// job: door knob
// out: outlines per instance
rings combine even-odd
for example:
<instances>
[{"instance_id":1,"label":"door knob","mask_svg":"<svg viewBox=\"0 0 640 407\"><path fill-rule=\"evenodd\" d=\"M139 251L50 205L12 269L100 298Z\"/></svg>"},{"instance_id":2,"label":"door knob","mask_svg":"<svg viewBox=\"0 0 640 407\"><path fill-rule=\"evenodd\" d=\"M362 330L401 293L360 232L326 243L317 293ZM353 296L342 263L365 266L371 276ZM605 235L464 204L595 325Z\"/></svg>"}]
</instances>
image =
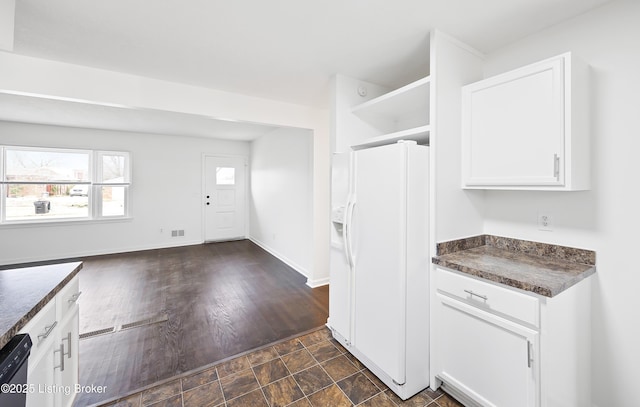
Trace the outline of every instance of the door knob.
<instances>
[{"instance_id":1,"label":"door knob","mask_svg":"<svg viewBox=\"0 0 640 407\"><path fill-rule=\"evenodd\" d=\"M210 205L210 203L208 202L206 202L206 205Z\"/></svg>"}]
</instances>

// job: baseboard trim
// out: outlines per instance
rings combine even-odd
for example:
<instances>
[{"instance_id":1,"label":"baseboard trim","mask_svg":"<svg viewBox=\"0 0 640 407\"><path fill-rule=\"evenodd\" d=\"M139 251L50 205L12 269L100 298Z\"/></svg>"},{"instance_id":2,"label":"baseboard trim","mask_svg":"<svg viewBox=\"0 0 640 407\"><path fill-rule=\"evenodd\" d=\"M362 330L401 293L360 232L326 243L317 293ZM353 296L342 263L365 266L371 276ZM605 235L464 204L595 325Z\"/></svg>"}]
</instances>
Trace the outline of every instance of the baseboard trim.
<instances>
[{"instance_id":1,"label":"baseboard trim","mask_svg":"<svg viewBox=\"0 0 640 407\"><path fill-rule=\"evenodd\" d=\"M451 396L459 402L465 406L472 407L482 407L482 404L478 403L477 401L470 397L462 390L450 381L443 379L440 375L435 377L442 382L440 387L443 391Z\"/></svg>"},{"instance_id":2,"label":"baseboard trim","mask_svg":"<svg viewBox=\"0 0 640 407\"><path fill-rule=\"evenodd\" d=\"M308 284L308 271L302 267L266 244L255 238L256 237L249 236L248 239L266 251L286 264L294 270L306 278L307 278L307 286Z\"/></svg>"},{"instance_id":3,"label":"baseboard trim","mask_svg":"<svg viewBox=\"0 0 640 407\"><path fill-rule=\"evenodd\" d=\"M325 277L325 278L315 280L311 280L307 279L306 285L312 288L316 288L322 286L328 285L329 283L329 277Z\"/></svg>"},{"instance_id":4,"label":"baseboard trim","mask_svg":"<svg viewBox=\"0 0 640 407\"><path fill-rule=\"evenodd\" d=\"M52 262L70 259L78 259L95 256L143 251L188 246L198 245L204 243L201 241L188 240L190 241L183 241L170 244L158 244L121 248L115 248L103 250L92 250L68 253L63 256L54 258L47 256L32 256L21 258L5 259L0 261L0 267L4 267L13 265L52 261Z\"/></svg>"}]
</instances>

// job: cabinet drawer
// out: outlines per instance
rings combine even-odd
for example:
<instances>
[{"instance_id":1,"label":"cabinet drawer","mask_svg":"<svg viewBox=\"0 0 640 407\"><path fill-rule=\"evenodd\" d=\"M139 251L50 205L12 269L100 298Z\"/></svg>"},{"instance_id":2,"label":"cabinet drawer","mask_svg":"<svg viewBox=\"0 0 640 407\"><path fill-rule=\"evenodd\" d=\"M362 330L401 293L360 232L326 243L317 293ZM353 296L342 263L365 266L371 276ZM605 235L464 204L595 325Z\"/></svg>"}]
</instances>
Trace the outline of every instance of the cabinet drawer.
<instances>
[{"instance_id":1,"label":"cabinet drawer","mask_svg":"<svg viewBox=\"0 0 640 407\"><path fill-rule=\"evenodd\" d=\"M80 295L79 286L79 277L77 274L71 281L62 288L56 297L57 300L58 314L61 320L67 315L71 313L77 306L77 300Z\"/></svg>"},{"instance_id":2,"label":"cabinet drawer","mask_svg":"<svg viewBox=\"0 0 640 407\"><path fill-rule=\"evenodd\" d=\"M533 325L539 328L539 301L534 297L486 282L438 268L436 268L436 284L438 291L459 299L471 305Z\"/></svg>"},{"instance_id":3,"label":"cabinet drawer","mask_svg":"<svg viewBox=\"0 0 640 407\"><path fill-rule=\"evenodd\" d=\"M43 309L38 312L25 326L21 331L21 333L29 333L33 343L32 354L38 353L39 349L43 348L54 339L55 333L55 328L58 322L56 319L56 302L54 298L45 305Z\"/></svg>"}]
</instances>

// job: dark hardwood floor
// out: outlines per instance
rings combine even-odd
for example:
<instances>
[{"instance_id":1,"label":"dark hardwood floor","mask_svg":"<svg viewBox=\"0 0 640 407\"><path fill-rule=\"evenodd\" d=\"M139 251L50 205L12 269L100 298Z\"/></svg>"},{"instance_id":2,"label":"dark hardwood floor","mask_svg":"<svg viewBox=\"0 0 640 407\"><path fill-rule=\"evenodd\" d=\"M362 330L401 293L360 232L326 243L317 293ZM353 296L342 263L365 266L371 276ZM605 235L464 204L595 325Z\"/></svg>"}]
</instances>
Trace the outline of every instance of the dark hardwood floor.
<instances>
[{"instance_id":1,"label":"dark hardwood floor","mask_svg":"<svg viewBox=\"0 0 640 407\"><path fill-rule=\"evenodd\" d=\"M80 340L80 384L106 386L106 392L101 394L79 394L76 405L83 406L124 394L153 383L215 362L228 357L323 325L328 317L328 286L312 289L305 285L305 278L248 240L229 242L85 258L80 275L81 300L80 305L80 334L113 328L115 332L85 337Z\"/></svg>"}]
</instances>

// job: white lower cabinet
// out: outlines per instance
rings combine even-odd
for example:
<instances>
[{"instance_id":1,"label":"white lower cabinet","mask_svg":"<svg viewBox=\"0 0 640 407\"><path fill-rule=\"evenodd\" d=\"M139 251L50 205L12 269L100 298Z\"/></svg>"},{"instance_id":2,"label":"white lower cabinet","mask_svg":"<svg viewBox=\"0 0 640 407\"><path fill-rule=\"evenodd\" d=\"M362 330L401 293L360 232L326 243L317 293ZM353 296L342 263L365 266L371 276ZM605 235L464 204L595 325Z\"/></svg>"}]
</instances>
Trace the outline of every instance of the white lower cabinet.
<instances>
[{"instance_id":1,"label":"white lower cabinet","mask_svg":"<svg viewBox=\"0 0 640 407\"><path fill-rule=\"evenodd\" d=\"M489 406L512 406L533 407L537 405L538 381L536 377L538 370L538 332L441 294L437 294L441 322L436 331L439 336L440 379L468 395L482 405Z\"/></svg>"},{"instance_id":2,"label":"white lower cabinet","mask_svg":"<svg viewBox=\"0 0 640 407\"><path fill-rule=\"evenodd\" d=\"M79 307L76 302L79 295L78 288L78 277L76 276L51 300L29 322L20 332L30 334L33 344L28 361L27 385L30 385L26 403L27 407L71 407L75 398L75 387L78 382Z\"/></svg>"},{"instance_id":3,"label":"white lower cabinet","mask_svg":"<svg viewBox=\"0 0 640 407\"><path fill-rule=\"evenodd\" d=\"M32 336L33 346L28 362L28 373L27 382L31 386L27 396L27 406L41 406L46 407L55 405L55 394L47 388L54 383L55 370L54 355L54 338L48 338L35 352L34 349L38 341L37 337Z\"/></svg>"},{"instance_id":4,"label":"white lower cabinet","mask_svg":"<svg viewBox=\"0 0 640 407\"><path fill-rule=\"evenodd\" d=\"M434 297L432 375L436 379L431 388L442 387L467 406L526 407L538 407L583 406L590 405L590 281L583 281L552 298L545 297L504 286L438 267L435 271L436 292Z\"/></svg>"},{"instance_id":5,"label":"white lower cabinet","mask_svg":"<svg viewBox=\"0 0 640 407\"><path fill-rule=\"evenodd\" d=\"M74 310L65 317L60 327L60 346L56 355L57 365L61 367L55 370L57 375L56 382L61 384L63 391L57 393L57 401L56 406L66 407L70 407L74 401L75 395L74 386L78 383L79 367L78 361L79 329L79 307L76 305Z\"/></svg>"}]
</instances>

